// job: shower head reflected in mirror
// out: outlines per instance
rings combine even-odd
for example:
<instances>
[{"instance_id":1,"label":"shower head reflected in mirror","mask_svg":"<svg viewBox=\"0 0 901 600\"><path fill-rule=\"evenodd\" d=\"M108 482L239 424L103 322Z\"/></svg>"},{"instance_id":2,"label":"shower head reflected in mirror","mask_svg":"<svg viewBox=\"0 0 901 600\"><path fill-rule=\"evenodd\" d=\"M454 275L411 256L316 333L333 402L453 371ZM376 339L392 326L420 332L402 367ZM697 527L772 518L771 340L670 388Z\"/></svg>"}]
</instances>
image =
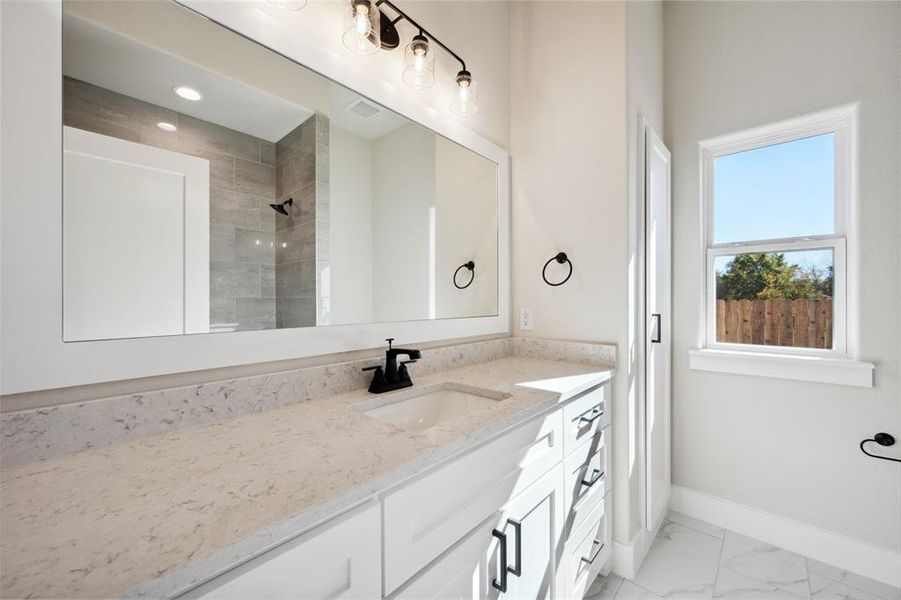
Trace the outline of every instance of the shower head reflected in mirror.
<instances>
[{"instance_id":1,"label":"shower head reflected in mirror","mask_svg":"<svg viewBox=\"0 0 901 600\"><path fill-rule=\"evenodd\" d=\"M281 203L274 204L270 204L270 207L282 215L289 216L289 214L286 207L293 205L293 198L290 198L285 201Z\"/></svg>"}]
</instances>

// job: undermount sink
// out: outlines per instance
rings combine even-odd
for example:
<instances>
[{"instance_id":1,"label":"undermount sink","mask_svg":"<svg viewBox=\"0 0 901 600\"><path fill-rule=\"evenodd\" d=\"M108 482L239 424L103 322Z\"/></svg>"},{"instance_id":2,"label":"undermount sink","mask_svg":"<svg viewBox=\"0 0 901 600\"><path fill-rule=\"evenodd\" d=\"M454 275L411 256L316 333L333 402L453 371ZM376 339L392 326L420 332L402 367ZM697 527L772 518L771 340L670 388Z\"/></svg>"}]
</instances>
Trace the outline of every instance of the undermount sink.
<instances>
[{"instance_id":1,"label":"undermount sink","mask_svg":"<svg viewBox=\"0 0 901 600\"><path fill-rule=\"evenodd\" d=\"M393 424L407 431L423 431L440 424L454 420L510 397L507 393L449 382L404 390L375 399L353 405L353 409L373 418Z\"/></svg>"}]
</instances>

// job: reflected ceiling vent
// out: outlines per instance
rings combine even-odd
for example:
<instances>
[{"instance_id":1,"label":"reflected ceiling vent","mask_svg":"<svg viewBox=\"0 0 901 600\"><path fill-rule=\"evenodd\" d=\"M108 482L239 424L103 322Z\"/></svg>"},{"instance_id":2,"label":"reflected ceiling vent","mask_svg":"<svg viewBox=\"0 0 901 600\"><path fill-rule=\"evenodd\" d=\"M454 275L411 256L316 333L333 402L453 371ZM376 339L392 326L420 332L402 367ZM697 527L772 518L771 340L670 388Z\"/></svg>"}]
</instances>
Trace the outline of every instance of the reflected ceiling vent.
<instances>
[{"instance_id":1,"label":"reflected ceiling vent","mask_svg":"<svg viewBox=\"0 0 901 600\"><path fill-rule=\"evenodd\" d=\"M348 104L345 108L346 109L360 117L366 119L370 118L378 114L384 110L382 107L364 98L360 97Z\"/></svg>"}]
</instances>

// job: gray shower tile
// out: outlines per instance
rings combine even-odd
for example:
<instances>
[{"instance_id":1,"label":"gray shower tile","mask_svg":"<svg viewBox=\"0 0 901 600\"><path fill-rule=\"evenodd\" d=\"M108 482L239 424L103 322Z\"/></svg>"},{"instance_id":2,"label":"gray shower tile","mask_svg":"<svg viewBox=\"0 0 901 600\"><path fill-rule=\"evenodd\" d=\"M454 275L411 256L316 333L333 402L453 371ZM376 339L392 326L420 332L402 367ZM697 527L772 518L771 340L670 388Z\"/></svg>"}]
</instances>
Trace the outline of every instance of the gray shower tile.
<instances>
[{"instance_id":1,"label":"gray shower tile","mask_svg":"<svg viewBox=\"0 0 901 600\"><path fill-rule=\"evenodd\" d=\"M276 177L276 193L279 197L292 194L315 182L315 157L313 153L299 152L282 161L277 168Z\"/></svg>"},{"instance_id":2,"label":"gray shower tile","mask_svg":"<svg viewBox=\"0 0 901 600\"><path fill-rule=\"evenodd\" d=\"M276 145L273 143L265 140L261 140L260 145L260 157L259 162L269 166L276 166Z\"/></svg>"},{"instance_id":3,"label":"gray shower tile","mask_svg":"<svg viewBox=\"0 0 901 600\"><path fill-rule=\"evenodd\" d=\"M178 137L180 141L205 150L232 155L237 158L257 162L260 157L260 139L222 126L185 115L179 115L178 126Z\"/></svg>"},{"instance_id":4,"label":"gray shower tile","mask_svg":"<svg viewBox=\"0 0 901 600\"><path fill-rule=\"evenodd\" d=\"M328 183L330 179L330 175L329 171L330 167L330 159L329 146L322 144L316 144L315 160L316 178L317 183Z\"/></svg>"},{"instance_id":5,"label":"gray shower tile","mask_svg":"<svg viewBox=\"0 0 901 600\"><path fill-rule=\"evenodd\" d=\"M275 299L271 298L239 298L236 299L236 314L237 330L242 331L253 330L274 329L276 321L275 316Z\"/></svg>"},{"instance_id":6,"label":"gray shower tile","mask_svg":"<svg viewBox=\"0 0 901 600\"><path fill-rule=\"evenodd\" d=\"M76 79L65 77L63 85L64 122L68 125L134 141L140 141L140 133L158 131L156 124L163 121L176 123L176 112L100 87Z\"/></svg>"},{"instance_id":7,"label":"gray shower tile","mask_svg":"<svg viewBox=\"0 0 901 600\"><path fill-rule=\"evenodd\" d=\"M261 297L266 298L274 298L276 295L276 268L274 264L270 265L260 265L261 281Z\"/></svg>"},{"instance_id":8,"label":"gray shower tile","mask_svg":"<svg viewBox=\"0 0 901 600\"><path fill-rule=\"evenodd\" d=\"M276 148L277 164L281 164L286 160L298 153L304 150L312 152L315 142L315 129L314 122L309 118L300 124L276 143Z\"/></svg>"},{"instance_id":9,"label":"gray shower tile","mask_svg":"<svg viewBox=\"0 0 901 600\"><path fill-rule=\"evenodd\" d=\"M271 199L265 198L258 198L260 210L260 229L274 234L278 220L278 218L282 216L274 211L270 205L276 202Z\"/></svg>"},{"instance_id":10,"label":"gray shower tile","mask_svg":"<svg viewBox=\"0 0 901 600\"><path fill-rule=\"evenodd\" d=\"M225 224L252 229L260 229L260 216L259 199L253 196L215 188L210 190L210 222L217 224Z\"/></svg>"},{"instance_id":11,"label":"gray shower tile","mask_svg":"<svg viewBox=\"0 0 901 600\"><path fill-rule=\"evenodd\" d=\"M261 274L259 265L240 263L222 263L216 262L210 264L210 297L259 297L261 292Z\"/></svg>"},{"instance_id":12,"label":"gray shower tile","mask_svg":"<svg viewBox=\"0 0 901 600\"><path fill-rule=\"evenodd\" d=\"M211 224L210 229L210 261L219 262L234 262L236 254L235 251L235 227L230 225L216 224Z\"/></svg>"},{"instance_id":13,"label":"gray shower tile","mask_svg":"<svg viewBox=\"0 0 901 600\"><path fill-rule=\"evenodd\" d=\"M259 197L276 199L275 175L276 169L273 167L236 158L235 165L235 179L236 191L240 193L251 194Z\"/></svg>"},{"instance_id":14,"label":"gray shower tile","mask_svg":"<svg viewBox=\"0 0 901 600\"><path fill-rule=\"evenodd\" d=\"M148 135L143 138L143 143L157 147L198 157L209 161L210 177L209 183L211 188L233 191L235 186L234 173L234 157L223 153L203 149L167 136Z\"/></svg>"},{"instance_id":15,"label":"gray shower tile","mask_svg":"<svg viewBox=\"0 0 901 600\"><path fill-rule=\"evenodd\" d=\"M276 296L279 298L295 298L304 296L303 289L303 262L280 263L276 267ZM315 291L315 274L314 272L313 287Z\"/></svg>"},{"instance_id":16,"label":"gray shower tile","mask_svg":"<svg viewBox=\"0 0 901 600\"><path fill-rule=\"evenodd\" d=\"M235 229L235 254L237 262L242 262L266 264L274 264L275 260L274 237L273 233L264 231L239 228Z\"/></svg>"},{"instance_id":17,"label":"gray shower tile","mask_svg":"<svg viewBox=\"0 0 901 600\"><path fill-rule=\"evenodd\" d=\"M283 299L279 298L276 302L277 312L277 320L278 328L311 327L316 325L316 300L311 298L289 298Z\"/></svg>"},{"instance_id":18,"label":"gray shower tile","mask_svg":"<svg viewBox=\"0 0 901 600\"><path fill-rule=\"evenodd\" d=\"M233 297L211 295L210 300L210 326L221 325L235 324L235 298Z\"/></svg>"},{"instance_id":19,"label":"gray shower tile","mask_svg":"<svg viewBox=\"0 0 901 600\"><path fill-rule=\"evenodd\" d=\"M276 232L276 264L299 261L315 259L315 223L310 222Z\"/></svg>"}]
</instances>

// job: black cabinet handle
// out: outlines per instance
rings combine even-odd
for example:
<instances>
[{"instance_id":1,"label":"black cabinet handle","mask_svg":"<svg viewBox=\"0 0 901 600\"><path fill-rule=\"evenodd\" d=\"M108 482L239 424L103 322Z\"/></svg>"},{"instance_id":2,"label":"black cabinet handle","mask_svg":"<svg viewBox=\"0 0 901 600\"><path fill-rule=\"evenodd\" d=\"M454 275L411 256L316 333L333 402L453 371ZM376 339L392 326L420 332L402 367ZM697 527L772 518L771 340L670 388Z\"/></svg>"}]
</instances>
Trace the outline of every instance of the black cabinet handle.
<instances>
[{"instance_id":1,"label":"black cabinet handle","mask_svg":"<svg viewBox=\"0 0 901 600\"><path fill-rule=\"evenodd\" d=\"M579 426L587 425L592 423L598 419L603 416L605 411L598 406L593 409L590 417L582 416L579 419Z\"/></svg>"},{"instance_id":2,"label":"black cabinet handle","mask_svg":"<svg viewBox=\"0 0 901 600\"><path fill-rule=\"evenodd\" d=\"M654 314L650 315L655 321L655 333L651 339L651 343L661 343L661 331L662 327L661 322L661 314Z\"/></svg>"},{"instance_id":3,"label":"black cabinet handle","mask_svg":"<svg viewBox=\"0 0 901 600\"><path fill-rule=\"evenodd\" d=\"M513 526L516 534L516 542L514 554L515 558L515 567L507 567L510 573L518 577L522 575L522 541L521 534L522 526L521 522L512 519L508 519L508 523Z\"/></svg>"},{"instance_id":4,"label":"black cabinet handle","mask_svg":"<svg viewBox=\"0 0 901 600\"><path fill-rule=\"evenodd\" d=\"M592 477L589 481L584 479L581 481L581 485L591 488L595 484L604 477L605 472L599 469L594 469L593 472Z\"/></svg>"},{"instance_id":5,"label":"black cabinet handle","mask_svg":"<svg viewBox=\"0 0 901 600\"><path fill-rule=\"evenodd\" d=\"M592 554L591 558L582 557L581 560L589 565L592 565L599 554L604 547L604 543L599 540L595 539L593 542L593 547L597 545L598 547L596 551Z\"/></svg>"},{"instance_id":6,"label":"black cabinet handle","mask_svg":"<svg viewBox=\"0 0 901 600\"><path fill-rule=\"evenodd\" d=\"M505 533L497 529L493 529L492 534L495 537L499 539L500 565L500 579L495 578L492 582L493 587L503 593L507 592L507 575L508 571L507 558L507 537Z\"/></svg>"}]
</instances>

